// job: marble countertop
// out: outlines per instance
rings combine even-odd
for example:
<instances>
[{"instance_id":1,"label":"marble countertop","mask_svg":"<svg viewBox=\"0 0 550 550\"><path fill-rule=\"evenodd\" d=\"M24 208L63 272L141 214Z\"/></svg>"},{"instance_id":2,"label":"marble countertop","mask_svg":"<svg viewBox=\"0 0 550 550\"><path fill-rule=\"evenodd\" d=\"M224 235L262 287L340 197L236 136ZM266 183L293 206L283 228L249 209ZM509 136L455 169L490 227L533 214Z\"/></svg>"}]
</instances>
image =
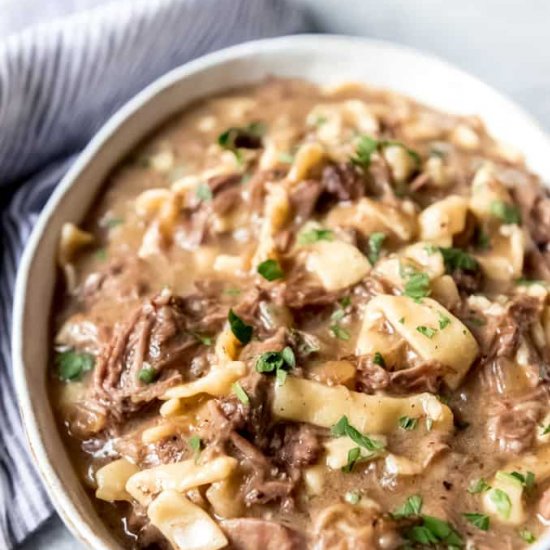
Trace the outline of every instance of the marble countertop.
<instances>
[{"instance_id":1,"label":"marble countertop","mask_svg":"<svg viewBox=\"0 0 550 550\"><path fill-rule=\"evenodd\" d=\"M525 0L521 2L503 2L499 0L464 0L457 2L442 0L385 0L381 2L366 0L293 0L310 7L317 30L326 32L359 35L398 42L440 56L484 80L512 98L533 114L546 129L550 130L550 58L548 52L548 22L550 18L550 3L545 0ZM19 550L79 550L83 548L72 536L58 518L54 516L33 536Z\"/></svg>"}]
</instances>

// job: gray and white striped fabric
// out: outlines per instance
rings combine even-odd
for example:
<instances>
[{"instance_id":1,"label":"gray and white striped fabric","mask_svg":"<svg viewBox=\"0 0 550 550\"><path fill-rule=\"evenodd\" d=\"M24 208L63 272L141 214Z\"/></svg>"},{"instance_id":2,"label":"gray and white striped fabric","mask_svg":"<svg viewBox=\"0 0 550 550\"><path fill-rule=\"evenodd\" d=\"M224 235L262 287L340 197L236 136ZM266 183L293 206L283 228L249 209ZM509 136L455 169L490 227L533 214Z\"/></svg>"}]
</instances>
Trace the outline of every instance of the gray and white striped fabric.
<instances>
[{"instance_id":1,"label":"gray and white striped fabric","mask_svg":"<svg viewBox=\"0 0 550 550\"><path fill-rule=\"evenodd\" d=\"M78 152L113 111L135 93L164 72L201 54L246 40L307 31L304 15L295 5L278 0L112 0L99 7L27 29L0 42L0 549L8 549L21 541L48 517L53 510L27 452L15 400L11 375L10 342L12 298L17 267L22 250L40 210ZM52 0L34 2L37 10Z\"/></svg>"}]
</instances>

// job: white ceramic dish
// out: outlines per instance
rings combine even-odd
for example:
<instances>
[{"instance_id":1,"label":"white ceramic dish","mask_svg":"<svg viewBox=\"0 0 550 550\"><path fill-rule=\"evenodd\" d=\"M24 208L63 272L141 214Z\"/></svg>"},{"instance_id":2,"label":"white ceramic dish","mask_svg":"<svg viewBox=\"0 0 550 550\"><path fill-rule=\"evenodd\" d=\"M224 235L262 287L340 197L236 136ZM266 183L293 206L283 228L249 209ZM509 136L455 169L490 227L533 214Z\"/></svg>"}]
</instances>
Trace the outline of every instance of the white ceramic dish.
<instances>
[{"instance_id":1,"label":"white ceramic dish","mask_svg":"<svg viewBox=\"0 0 550 550\"><path fill-rule=\"evenodd\" d=\"M399 91L442 110L466 114L479 114L496 137L517 147L525 153L528 165L546 181L550 181L550 140L532 119L510 101L478 80L443 62L415 51L388 43L356 38L321 35L307 35L251 42L208 55L174 70L152 84L130 101L109 120L86 148L60 184L44 209L31 236L21 263L16 288L13 328L13 361L18 399L29 443L45 484L57 510L71 531L84 543L95 549L120 548L100 520L73 469L58 433L48 399L46 377L50 347L49 319L54 286L56 246L62 223L69 221L78 223L87 211L106 175L140 140L160 123L195 99L232 87L261 80L269 75L304 78L322 84L354 80ZM550 536L536 545L541 549L550 544Z\"/></svg>"}]
</instances>

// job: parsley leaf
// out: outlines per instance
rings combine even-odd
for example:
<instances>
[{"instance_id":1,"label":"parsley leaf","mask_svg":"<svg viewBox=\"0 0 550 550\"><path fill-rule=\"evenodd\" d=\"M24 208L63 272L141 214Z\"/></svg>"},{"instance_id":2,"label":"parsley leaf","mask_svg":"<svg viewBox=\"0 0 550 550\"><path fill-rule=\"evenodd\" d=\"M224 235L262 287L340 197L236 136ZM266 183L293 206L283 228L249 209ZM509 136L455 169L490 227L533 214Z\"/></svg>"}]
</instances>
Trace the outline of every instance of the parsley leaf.
<instances>
[{"instance_id":1,"label":"parsley leaf","mask_svg":"<svg viewBox=\"0 0 550 550\"><path fill-rule=\"evenodd\" d=\"M197 435L192 435L188 440L188 444L191 449L194 453L195 458L195 462L197 462L201 451L202 449L202 442L201 438Z\"/></svg>"},{"instance_id":2,"label":"parsley leaf","mask_svg":"<svg viewBox=\"0 0 550 550\"><path fill-rule=\"evenodd\" d=\"M456 270L476 271L479 267L479 264L475 258L459 248L451 247L440 247L439 250L443 256L446 272L451 273Z\"/></svg>"},{"instance_id":3,"label":"parsley leaf","mask_svg":"<svg viewBox=\"0 0 550 550\"><path fill-rule=\"evenodd\" d=\"M361 449L358 447L354 447L348 451L347 461L346 465L342 467L342 472L346 473L350 473L355 465L359 460L361 456Z\"/></svg>"},{"instance_id":4,"label":"parsley leaf","mask_svg":"<svg viewBox=\"0 0 550 550\"><path fill-rule=\"evenodd\" d=\"M490 519L488 515L477 513L464 513L463 515L467 520L469 522L473 525L481 530L486 531L489 529L490 523Z\"/></svg>"},{"instance_id":5,"label":"parsley leaf","mask_svg":"<svg viewBox=\"0 0 550 550\"><path fill-rule=\"evenodd\" d=\"M370 167L372 155L377 151L382 151L385 147L394 146L402 147L413 160L417 166L421 164L421 157L417 152L409 148L401 142L393 140L379 140L367 135L362 135L359 140L356 147L355 154L351 159L352 162L366 170Z\"/></svg>"},{"instance_id":6,"label":"parsley leaf","mask_svg":"<svg viewBox=\"0 0 550 550\"><path fill-rule=\"evenodd\" d=\"M550 433L550 422L547 426L543 427L543 429L541 435L548 435L546 434Z\"/></svg>"},{"instance_id":7,"label":"parsley leaf","mask_svg":"<svg viewBox=\"0 0 550 550\"><path fill-rule=\"evenodd\" d=\"M151 384L156 378L158 374L157 370L153 368L148 366L149 367L143 367L139 372L138 376L139 380L146 384Z\"/></svg>"},{"instance_id":8,"label":"parsley leaf","mask_svg":"<svg viewBox=\"0 0 550 550\"><path fill-rule=\"evenodd\" d=\"M471 483L467 490L470 494L475 494L484 492L490 489L492 487L482 478L481 478L476 481Z\"/></svg>"},{"instance_id":9,"label":"parsley leaf","mask_svg":"<svg viewBox=\"0 0 550 550\"><path fill-rule=\"evenodd\" d=\"M382 232L374 232L369 236L368 241L368 251L367 256L371 265L374 265L379 259L383 243L386 238L386 234Z\"/></svg>"},{"instance_id":10,"label":"parsley leaf","mask_svg":"<svg viewBox=\"0 0 550 550\"><path fill-rule=\"evenodd\" d=\"M531 544L535 542L536 541L536 537L534 536L532 532L527 529L521 529L518 534L523 540L529 544Z\"/></svg>"},{"instance_id":11,"label":"parsley leaf","mask_svg":"<svg viewBox=\"0 0 550 550\"><path fill-rule=\"evenodd\" d=\"M493 502L499 515L504 519L508 519L510 515L512 506L510 498L508 494L504 491L498 488L494 488L489 495L489 499Z\"/></svg>"},{"instance_id":12,"label":"parsley leaf","mask_svg":"<svg viewBox=\"0 0 550 550\"><path fill-rule=\"evenodd\" d=\"M367 436L360 433L357 429L350 425L347 416L342 416L338 422L331 427L331 434L336 437L346 436L353 440L358 445L372 452L378 452L384 450L384 444L378 440L374 440Z\"/></svg>"},{"instance_id":13,"label":"parsley leaf","mask_svg":"<svg viewBox=\"0 0 550 550\"><path fill-rule=\"evenodd\" d=\"M344 496L344 500L349 503L354 505L359 503L362 497L358 490L354 490L352 491L348 491Z\"/></svg>"},{"instance_id":14,"label":"parsley leaf","mask_svg":"<svg viewBox=\"0 0 550 550\"><path fill-rule=\"evenodd\" d=\"M451 322L451 319L440 312L438 312L439 318L439 329L442 330L448 326Z\"/></svg>"},{"instance_id":15,"label":"parsley leaf","mask_svg":"<svg viewBox=\"0 0 550 550\"><path fill-rule=\"evenodd\" d=\"M298 236L298 244L304 245L311 244L322 240L331 241L333 240L333 234L332 230L328 229L313 229L301 232Z\"/></svg>"},{"instance_id":16,"label":"parsley leaf","mask_svg":"<svg viewBox=\"0 0 550 550\"><path fill-rule=\"evenodd\" d=\"M294 368L296 364L295 355L291 347L286 346L281 352L271 351L261 354L256 363L256 371L260 373L275 373L276 378L278 385L283 385L286 380L288 368Z\"/></svg>"},{"instance_id":17,"label":"parsley leaf","mask_svg":"<svg viewBox=\"0 0 550 550\"><path fill-rule=\"evenodd\" d=\"M430 282L429 277L426 273L420 272L415 272L409 275L404 287L404 294L409 297L418 302L421 299L430 295Z\"/></svg>"},{"instance_id":18,"label":"parsley leaf","mask_svg":"<svg viewBox=\"0 0 550 550\"><path fill-rule=\"evenodd\" d=\"M294 155L291 154L286 152L281 152L278 156L278 160L280 163L287 164L291 164L294 160Z\"/></svg>"},{"instance_id":19,"label":"parsley leaf","mask_svg":"<svg viewBox=\"0 0 550 550\"><path fill-rule=\"evenodd\" d=\"M334 337L335 337L341 340L346 341L350 339L350 335L348 331L344 328L339 325L340 324L335 323L330 326L330 330Z\"/></svg>"},{"instance_id":20,"label":"parsley leaf","mask_svg":"<svg viewBox=\"0 0 550 550\"><path fill-rule=\"evenodd\" d=\"M399 426L403 429L409 431L414 430L417 426L418 422L418 418L411 417L407 416L403 416L399 418Z\"/></svg>"},{"instance_id":21,"label":"parsley leaf","mask_svg":"<svg viewBox=\"0 0 550 550\"><path fill-rule=\"evenodd\" d=\"M490 211L492 215L500 219L506 224L518 224L521 222L521 218L519 210L516 206L503 201L495 200L490 205Z\"/></svg>"},{"instance_id":22,"label":"parsley leaf","mask_svg":"<svg viewBox=\"0 0 550 550\"><path fill-rule=\"evenodd\" d=\"M105 222L105 226L110 229L111 229L120 225L124 223L124 219L115 217L109 219Z\"/></svg>"},{"instance_id":23,"label":"parsley leaf","mask_svg":"<svg viewBox=\"0 0 550 550\"><path fill-rule=\"evenodd\" d=\"M416 329L417 331L426 337L430 339L437 333L437 329L425 326L417 326Z\"/></svg>"},{"instance_id":24,"label":"parsley leaf","mask_svg":"<svg viewBox=\"0 0 550 550\"><path fill-rule=\"evenodd\" d=\"M257 272L264 278L269 281L272 281L283 278L284 274L282 269L278 261L274 259L267 259L259 264L257 268Z\"/></svg>"},{"instance_id":25,"label":"parsley leaf","mask_svg":"<svg viewBox=\"0 0 550 550\"><path fill-rule=\"evenodd\" d=\"M266 129L265 125L261 122L253 122L248 125L243 127L231 127L217 137L217 142L219 146L234 153L238 160L240 160L239 148L250 149L256 149L262 147L262 137Z\"/></svg>"},{"instance_id":26,"label":"parsley leaf","mask_svg":"<svg viewBox=\"0 0 550 550\"><path fill-rule=\"evenodd\" d=\"M74 350L67 350L57 354L55 361L59 378L65 381L79 380L82 374L93 369L95 363L95 359L93 355L86 353L80 353Z\"/></svg>"},{"instance_id":27,"label":"parsley leaf","mask_svg":"<svg viewBox=\"0 0 550 550\"><path fill-rule=\"evenodd\" d=\"M287 346L282 350L281 355L286 364L291 368L295 368L296 364L296 360L294 352L291 347Z\"/></svg>"},{"instance_id":28,"label":"parsley leaf","mask_svg":"<svg viewBox=\"0 0 550 550\"><path fill-rule=\"evenodd\" d=\"M244 323L244 321L234 313L233 309L229 309L228 318L231 330L236 338L244 345L248 343L251 339L253 331L253 327Z\"/></svg>"},{"instance_id":29,"label":"parsley leaf","mask_svg":"<svg viewBox=\"0 0 550 550\"><path fill-rule=\"evenodd\" d=\"M419 515L421 511L423 503L423 498L419 495L413 495L408 497L403 505L399 507L396 511L391 514L393 518L397 519L402 518L408 517L414 515Z\"/></svg>"},{"instance_id":30,"label":"parsley leaf","mask_svg":"<svg viewBox=\"0 0 550 550\"><path fill-rule=\"evenodd\" d=\"M243 405L248 405L250 404L250 400L248 395L239 382L236 382L231 385L232 390L235 395Z\"/></svg>"},{"instance_id":31,"label":"parsley leaf","mask_svg":"<svg viewBox=\"0 0 550 550\"><path fill-rule=\"evenodd\" d=\"M535 486L535 474L531 471L527 471L525 475L515 471L508 474L513 477L519 481L525 488L528 493L532 492Z\"/></svg>"},{"instance_id":32,"label":"parsley leaf","mask_svg":"<svg viewBox=\"0 0 550 550\"><path fill-rule=\"evenodd\" d=\"M207 183L200 182L196 189L195 194L198 199L203 202L210 202L213 196L212 191L210 187Z\"/></svg>"},{"instance_id":33,"label":"parsley leaf","mask_svg":"<svg viewBox=\"0 0 550 550\"><path fill-rule=\"evenodd\" d=\"M373 363L384 368L386 367L386 364L384 358L380 352L375 352L373 360Z\"/></svg>"}]
</instances>

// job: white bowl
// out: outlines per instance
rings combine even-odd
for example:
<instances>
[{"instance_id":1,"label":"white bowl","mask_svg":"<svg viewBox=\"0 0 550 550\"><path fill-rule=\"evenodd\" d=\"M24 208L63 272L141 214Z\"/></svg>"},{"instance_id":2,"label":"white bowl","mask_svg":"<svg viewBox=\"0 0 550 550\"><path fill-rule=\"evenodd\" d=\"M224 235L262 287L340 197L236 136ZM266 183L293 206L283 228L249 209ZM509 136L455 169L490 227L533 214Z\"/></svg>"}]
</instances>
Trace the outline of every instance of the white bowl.
<instances>
[{"instance_id":1,"label":"white bowl","mask_svg":"<svg viewBox=\"0 0 550 550\"><path fill-rule=\"evenodd\" d=\"M156 81L131 100L108 121L86 148L54 192L39 218L21 262L16 287L13 327L13 361L17 394L25 428L32 452L49 494L58 512L74 535L94 549L121 548L98 517L70 462L55 424L46 386L46 375L51 347L49 324L56 271L55 266L56 248L61 226L65 222L79 223L89 208L108 173L149 132L195 99L233 87L259 81L270 75L304 78L320 84L336 83L352 80L390 88L445 111L480 115L494 136L517 147L525 153L529 167L550 182L550 141L536 123L516 105L477 79L444 62L413 50L388 43L358 38L323 35L305 35L250 42L205 56L174 70Z\"/></svg>"}]
</instances>

